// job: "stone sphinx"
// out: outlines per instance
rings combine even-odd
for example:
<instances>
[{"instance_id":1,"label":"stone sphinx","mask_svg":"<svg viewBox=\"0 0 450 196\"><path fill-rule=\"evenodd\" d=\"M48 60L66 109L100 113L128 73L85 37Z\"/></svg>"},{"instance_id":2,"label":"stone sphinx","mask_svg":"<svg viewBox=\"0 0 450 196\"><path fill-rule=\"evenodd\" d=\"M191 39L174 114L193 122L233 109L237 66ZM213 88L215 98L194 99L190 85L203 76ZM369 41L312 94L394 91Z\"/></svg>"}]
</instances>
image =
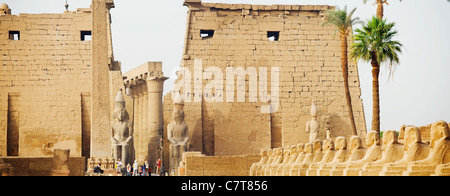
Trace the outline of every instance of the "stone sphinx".
<instances>
[{"instance_id":1,"label":"stone sphinx","mask_svg":"<svg viewBox=\"0 0 450 196\"><path fill-rule=\"evenodd\" d=\"M264 173L263 170L264 167L271 164L273 162L274 156L274 150L272 149L267 149L267 161L263 164L259 165L255 165L255 171L256 171L255 175L258 176L263 176Z\"/></svg>"},{"instance_id":2,"label":"stone sphinx","mask_svg":"<svg viewBox=\"0 0 450 196\"><path fill-rule=\"evenodd\" d=\"M320 166L330 162L334 159L335 154L335 150L334 143L332 139L325 139L327 140L323 141L323 145L322 149L323 151L323 155L321 161L311 164L306 174L309 176L316 176L319 174L317 173L320 168Z\"/></svg>"},{"instance_id":3,"label":"stone sphinx","mask_svg":"<svg viewBox=\"0 0 450 196\"><path fill-rule=\"evenodd\" d=\"M271 167L270 173L269 176L275 176L277 175L277 171L283 166L287 164L290 158L291 154L292 151L290 146L287 146L283 148L282 156L281 160L282 159L280 163L277 163Z\"/></svg>"},{"instance_id":4,"label":"stone sphinx","mask_svg":"<svg viewBox=\"0 0 450 196\"><path fill-rule=\"evenodd\" d=\"M174 100L173 111L173 120L167 127L167 136L170 143L169 147L170 165L170 171L174 170L178 167L182 157L183 153L189 151L189 147L188 143L190 139L187 125L185 121L185 116L183 108L185 103L179 94Z\"/></svg>"},{"instance_id":5,"label":"stone sphinx","mask_svg":"<svg viewBox=\"0 0 450 196\"><path fill-rule=\"evenodd\" d=\"M263 175L266 176L270 176L271 170L274 166L280 164L282 162L283 158L283 148L281 147L277 148L276 147L273 151L273 154L274 158L273 158L271 163L264 166L263 167Z\"/></svg>"},{"instance_id":6,"label":"stone sphinx","mask_svg":"<svg viewBox=\"0 0 450 196\"><path fill-rule=\"evenodd\" d=\"M309 166L309 164L313 163L314 156L313 151L313 144L311 143L307 143L309 144L305 144L303 150L304 157L302 159L300 163L296 163L293 165L292 166L290 170L290 176L299 176L302 174L301 171L307 169ZM303 177L306 173L306 171L303 171Z\"/></svg>"},{"instance_id":7,"label":"stone sphinx","mask_svg":"<svg viewBox=\"0 0 450 196\"><path fill-rule=\"evenodd\" d=\"M130 157L133 143L133 129L132 124L129 120L129 116L127 111L125 107L125 101L121 90L119 90L116 96L115 101L115 108L112 116L113 120L111 123L112 135L111 141L112 149L113 156L115 160L118 160L119 158L125 162L125 163L130 162L132 157Z\"/></svg>"},{"instance_id":8,"label":"stone sphinx","mask_svg":"<svg viewBox=\"0 0 450 196\"><path fill-rule=\"evenodd\" d=\"M352 163L360 160L363 159L366 153L367 149L364 148L362 144L362 139L358 136L355 135L350 137L350 143L349 148L347 161L340 163L333 163L332 166L332 170L330 171L330 175L333 176L342 176L344 173L344 171L349 163Z\"/></svg>"},{"instance_id":9,"label":"stone sphinx","mask_svg":"<svg viewBox=\"0 0 450 196\"><path fill-rule=\"evenodd\" d=\"M250 176L254 176L256 175L258 166L261 166L267 163L268 159L268 150L266 149L262 149L260 153L261 158L259 162L255 163L253 163L250 169Z\"/></svg>"},{"instance_id":10,"label":"stone sphinx","mask_svg":"<svg viewBox=\"0 0 450 196\"><path fill-rule=\"evenodd\" d=\"M398 143L396 131L385 131L383 135L382 142L383 140L382 150L384 151L382 155L381 159L378 160L373 162L369 162L364 165L360 173L361 176L365 176L368 175L373 176L377 176L382 169L383 169L383 165L386 163L392 163L399 160L403 158L404 152L403 148L404 149L403 145Z\"/></svg>"},{"instance_id":11,"label":"stone sphinx","mask_svg":"<svg viewBox=\"0 0 450 196\"><path fill-rule=\"evenodd\" d=\"M369 147L366 152L366 153L362 159L357 161L351 162L348 164L358 165L376 161L382 158L382 150L380 144L380 140L379 133L376 131L369 131L366 139L366 143Z\"/></svg>"},{"instance_id":12,"label":"stone sphinx","mask_svg":"<svg viewBox=\"0 0 450 196\"><path fill-rule=\"evenodd\" d=\"M278 167L276 174L278 176L284 176L288 174L288 172L283 172L287 170L285 169L289 167L293 164L294 164L297 159L298 155L298 146L296 145L294 145L290 147L289 151L290 151L288 160L283 164ZM302 149L303 151L303 148Z\"/></svg>"},{"instance_id":13,"label":"stone sphinx","mask_svg":"<svg viewBox=\"0 0 450 196\"><path fill-rule=\"evenodd\" d=\"M332 166L347 161L348 158L347 141L345 137L340 136L336 138L335 147L336 153L335 151L334 156L331 162L326 163L321 165L318 171L318 175L321 176L327 176L331 175L330 172L330 171L332 168Z\"/></svg>"},{"instance_id":14,"label":"stone sphinx","mask_svg":"<svg viewBox=\"0 0 450 196\"><path fill-rule=\"evenodd\" d=\"M430 175L434 173L437 165L443 164L447 166L440 166L438 172L442 171L446 168L450 162L450 131L447 122L443 121L437 121L431 125L431 129L430 134L431 138L430 145L431 150L427 158L409 163L408 166L407 171L404 172L403 175Z\"/></svg>"},{"instance_id":15,"label":"stone sphinx","mask_svg":"<svg viewBox=\"0 0 450 196\"><path fill-rule=\"evenodd\" d=\"M302 162L305 156L304 147L305 149L305 144L301 143L297 144L297 156L293 162L286 165L283 170L282 175L285 176L290 176L291 174L291 169L293 169L295 165L300 165Z\"/></svg>"},{"instance_id":16,"label":"stone sphinx","mask_svg":"<svg viewBox=\"0 0 450 196\"><path fill-rule=\"evenodd\" d=\"M377 161L366 163L369 165L375 165L387 163L392 163L399 160L403 158L404 154L404 145L398 143L396 132L397 131L385 131L383 135L383 139L382 140L383 142L382 149L384 152L381 159Z\"/></svg>"},{"instance_id":17,"label":"stone sphinx","mask_svg":"<svg viewBox=\"0 0 450 196\"><path fill-rule=\"evenodd\" d=\"M383 171L378 174L380 175L393 175L397 176L402 174L407 168L408 163L424 159L428 156L430 149L428 144L422 143L421 134L419 128L412 126L405 127L403 132L404 138L404 150L405 154L402 159L397 161L393 163L388 163L384 164Z\"/></svg>"}]
</instances>

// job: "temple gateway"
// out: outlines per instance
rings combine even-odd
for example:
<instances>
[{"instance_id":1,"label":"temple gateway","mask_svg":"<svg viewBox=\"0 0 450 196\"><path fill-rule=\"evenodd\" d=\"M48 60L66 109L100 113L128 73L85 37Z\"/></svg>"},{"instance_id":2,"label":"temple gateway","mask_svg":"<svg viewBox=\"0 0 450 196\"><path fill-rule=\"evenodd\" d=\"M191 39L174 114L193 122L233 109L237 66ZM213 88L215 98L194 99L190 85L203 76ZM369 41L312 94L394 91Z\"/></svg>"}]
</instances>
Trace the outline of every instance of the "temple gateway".
<instances>
[{"instance_id":1,"label":"temple gateway","mask_svg":"<svg viewBox=\"0 0 450 196\"><path fill-rule=\"evenodd\" d=\"M334 27L322 26L325 12L335 7L326 5L263 5L206 3L199 0L185 0L183 4L188 8L183 54L173 89L163 96L165 80L162 62L146 62L125 73L121 72L121 62L114 57L110 10L115 7L114 0L93 0L90 7L54 14L25 14L13 15L14 6L0 5L0 138L0 174L6 176L93 175L94 167L100 164L106 175L117 175L116 163L144 165L147 161L152 167L159 159L164 169L161 174L174 175L412 175L427 175L448 174L450 128L444 120L423 127L403 126L399 135L388 131L383 138L371 131L367 134L357 64L349 62L349 85L358 136L352 135L345 97L340 62L340 42L334 36Z\"/></svg>"}]
</instances>

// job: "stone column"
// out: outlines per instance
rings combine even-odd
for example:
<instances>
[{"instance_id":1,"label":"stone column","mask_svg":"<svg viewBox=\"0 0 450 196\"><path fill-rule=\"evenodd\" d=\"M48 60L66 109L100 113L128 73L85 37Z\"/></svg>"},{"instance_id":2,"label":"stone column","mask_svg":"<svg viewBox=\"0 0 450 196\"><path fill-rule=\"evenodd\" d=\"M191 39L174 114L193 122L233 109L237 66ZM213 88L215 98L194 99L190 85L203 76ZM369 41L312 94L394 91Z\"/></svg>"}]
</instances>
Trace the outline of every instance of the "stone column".
<instances>
[{"instance_id":1,"label":"stone column","mask_svg":"<svg viewBox=\"0 0 450 196\"><path fill-rule=\"evenodd\" d=\"M153 77L153 76L146 79L147 83L148 99L148 125L149 139L148 148L149 160L148 158L150 164L155 164L159 154L158 150L160 146L160 140L162 136L163 126L163 110L162 99L163 87L164 81L168 79L167 77Z\"/></svg>"},{"instance_id":2,"label":"stone column","mask_svg":"<svg viewBox=\"0 0 450 196\"><path fill-rule=\"evenodd\" d=\"M91 123L91 157L111 157L111 141L110 118L109 86L109 72L108 43L107 26L109 25L107 22L107 7L106 0L92 0L92 7L92 66L91 71L92 81L91 108L92 106Z\"/></svg>"},{"instance_id":3,"label":"stone column","mask_svg":"<svg viewBox=\"0 0 450 196\"><path fill-rule=\"evenodd\" d=\"M149 136L148 121L145 119L148 119L148 113L149 111L147 110L148 106L148 95L146 82L141 84L142 92L142 102L143 100L142 109L142 117L143 121L142 126L142 144L141 148L142 152L142 157L137 161L142 161L142 165L143 164L145 160L149 161L149 151L148 146Z\"/></svg>"},{"instance_id":4,"label":"stone column","mask_svg":"<svg viewBox=\"0 0 450 196\"><path fill-rule=\"evenodd\" d=\"M135 148L136 150L136 154L135 159L137 160L141 159L142 155L141 156L142 142L142 102L142 94L140 84L137 87L136 85L137 92L136 90L137 96L136 102L139 104L136 104L136 106L137 116L135 117L136 123L135 121L136 127L136 134L137 132L136 139L136 144Z\"/></svg>"}]
</instances>

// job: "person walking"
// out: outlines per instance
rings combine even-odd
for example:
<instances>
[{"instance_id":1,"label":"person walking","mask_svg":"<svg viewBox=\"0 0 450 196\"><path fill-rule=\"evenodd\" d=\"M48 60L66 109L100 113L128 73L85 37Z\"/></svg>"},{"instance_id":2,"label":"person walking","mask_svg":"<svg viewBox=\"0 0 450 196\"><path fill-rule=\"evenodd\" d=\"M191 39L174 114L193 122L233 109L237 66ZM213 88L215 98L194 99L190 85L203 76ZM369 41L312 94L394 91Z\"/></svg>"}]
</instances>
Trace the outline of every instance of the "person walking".
<instances>
[{"instance_id":1,"label":"person walking","mask_svg":"<svg viewBox=\"0 0 450 196\"><path fill-rule=\"evenodd\" d=\"M122 171L123 164L120 158L119 158L117 162L116 161L116 165L115 167L118 177L121 173L121 169Z\"/></svg>"},{"instance_id":2,"label":"person walking","mask_svg":"<svg viewBox=\"0 0 450 196\"><path fill-rule=\"evenodd\" d=\"M126 175L129 176L133 176L131 175L132 169L132 168L130 164L128 162L127 166Z\"/></svg>"},{"instance_id":3,"label":"person walking","mask_svg":"<svg viewBox=\"0 0 450 196\"><path fill-rule=\"evenodd\" d=\"M145 176L148 176L149 174L149 165L147 159L144 163L144 170Z\"/></svg>"},{"instance_id":4,"label":"person walking","mask_svg":"<svg viewBox=\"0 0 450 196\"><path fill-rule=\"evenodd\" d=\"M136 160L135 159L133 166L133 176L137 176L138 174L138 164Z\"/></svg>"},{"instance_id":5,"label":"person walking","mask_svg":"<svg viewBox=\"0 0 450 196\"><path fill-rule=\"evenodd\" d=\"M156 173L155 174L159 176L160 175L161 167L161 161L159 156L156 162Z\"/></svg>"}]
</instances>

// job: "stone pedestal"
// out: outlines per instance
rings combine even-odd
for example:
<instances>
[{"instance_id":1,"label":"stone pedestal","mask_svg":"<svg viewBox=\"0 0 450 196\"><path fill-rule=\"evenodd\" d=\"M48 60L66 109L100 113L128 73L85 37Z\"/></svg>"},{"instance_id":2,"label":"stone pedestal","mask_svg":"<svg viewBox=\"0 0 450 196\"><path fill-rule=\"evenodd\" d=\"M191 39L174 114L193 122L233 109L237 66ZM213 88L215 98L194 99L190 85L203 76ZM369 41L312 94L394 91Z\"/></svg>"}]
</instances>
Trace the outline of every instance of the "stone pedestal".
<instances>
[{"instance_id":1,"label":"stone pedestal","mask_svg":"<svg viewBox=\"0 0 450 196\"><path fill-rule=\"evenodd\" d=\"M54 152L53 163L52 167L51 176L68 176L70 175L69 164L70 150L55 149Z\"/></svg>"},{"instance_id":2,"label":"stone pedestal","mask_svg":"<svg viewBox=\"0 0 450 196\"><path fill-rule=\"evenodd\" d=\"M378 174L381 176L400 176L404 173L403 172L407 170L407 167L405 166L384 166L382 171Z\"/></svg>"},{"instance_id":3,"label":"stone pedestal","mask_svg":"<svg viewBox=\"0 0 450 196\"><path fill-rule=\"evenodd\" d=\"M343 170L343 175L346 176L359 176L359 172L362 168L365 165L359 164L350 164L352 165L347 165L347 168Z\"/></svg>"},{"instance_id":4,"label":"stone pedestal","mask_svg":"<svg viewBox=\"0 0 450 196\"><path fill-rule=\"evenodd\" d=\"M407 167L407 171L403 172L402 176L429 176L435 173L436 166L428 165L408 165Z\"/></svg>"},{"instance_id":5,"label":"stone pedestal","mask_svg":"<svg viewBox=\"0 0 450 196\"><path fill-rule=\"evenodd\" d=\"M382 172L383 168L383 165L365 165L365 167L364 165L359 173L360 176L378 176L381 170Z\"/></svg>"},{"instance_id":6,"label":"stone pedestal","mask_svg":"<svg viewBox=\"0 0 450 196\"><path fill-rule=\"evenodd\" d=\"M436 166L435 173L431 175L434 176L450 176L450 164L443 164Z\"/></svg>"}]
</instances>

